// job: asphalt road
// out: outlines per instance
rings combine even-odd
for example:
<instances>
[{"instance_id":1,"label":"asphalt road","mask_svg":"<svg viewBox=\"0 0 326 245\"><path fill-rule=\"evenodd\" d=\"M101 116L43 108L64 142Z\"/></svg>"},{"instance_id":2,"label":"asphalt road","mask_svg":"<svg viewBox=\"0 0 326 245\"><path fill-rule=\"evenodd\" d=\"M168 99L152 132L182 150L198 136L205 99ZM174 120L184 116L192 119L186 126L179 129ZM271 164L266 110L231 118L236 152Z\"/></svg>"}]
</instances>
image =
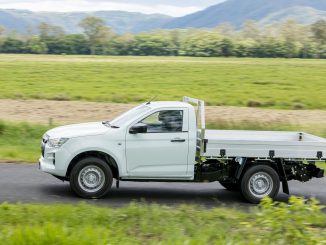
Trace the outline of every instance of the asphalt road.
<instances>
[{"instance_id":1,"label":"asphalt road","mask_svg":"<svg viewBox=\"0 0 326 245\"><path fill-rule=\"evenodd\" d=\"M102 199L98 200L86 200L88 202L108 206L118 207L126 205L133 201L137 201L170 205L185 204L198 204L209 207L220 206L244 207L249 207L254 205L246 203L239 193L227 191L217 183L185 183L121 182L119 190L113 185L109 195ZM77 203L85 200L77 197L71 192L68 182L63 182L45 173L41 172L36 164L28 164L0 163L0 203L5 202L15 203L19 202L24 203ZM301 196L317 198L321 203L326 204L326 178L314 179L306 183L302 183L295 181L289 182L291 194ZM288 196L280 192L276 200L285 202L288 200Z\"/></svg>"}]
</instances>

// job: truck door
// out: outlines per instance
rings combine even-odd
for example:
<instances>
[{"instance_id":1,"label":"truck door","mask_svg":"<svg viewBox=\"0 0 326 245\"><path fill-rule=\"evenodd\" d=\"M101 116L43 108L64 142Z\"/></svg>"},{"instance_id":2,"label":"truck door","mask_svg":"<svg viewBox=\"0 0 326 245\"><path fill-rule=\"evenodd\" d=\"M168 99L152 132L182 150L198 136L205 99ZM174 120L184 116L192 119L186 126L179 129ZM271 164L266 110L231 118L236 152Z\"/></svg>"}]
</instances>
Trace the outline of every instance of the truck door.
<instances>
[{"instance_id":1,"label":"truck door","mask_svg":"<svg viewBox=\"0 0 326 245\"><path fill-rule=\"evenodd\" d=\"M188 108L181 109L166 109L157 111L135 123L128 128L126 136L126 147L127 169L129 176L152 178L169 177L186 177L188 164L188 145L189 141L188 136ZM141 133L130 133L129 129L138 124L145 125L146 130Z\"/></svg>"}]
</instances>

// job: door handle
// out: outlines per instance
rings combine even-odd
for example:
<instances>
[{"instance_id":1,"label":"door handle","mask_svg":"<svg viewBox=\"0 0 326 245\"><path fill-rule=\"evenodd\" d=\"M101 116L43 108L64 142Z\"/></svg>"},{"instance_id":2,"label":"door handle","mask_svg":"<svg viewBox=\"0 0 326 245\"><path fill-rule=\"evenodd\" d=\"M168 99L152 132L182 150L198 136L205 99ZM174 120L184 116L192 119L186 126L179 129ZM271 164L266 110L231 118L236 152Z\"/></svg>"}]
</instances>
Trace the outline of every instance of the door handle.
<instances>
[{"instance_id":1,"label":"door handle","mask_svg":"<svg viewBox=\"0 0 326 245\"><path fill-rule=\"evenodd\" d=\"M170 141L172 142L184 142L187 140L179 138L175 138Z\"/></svg>"}]
</instances>

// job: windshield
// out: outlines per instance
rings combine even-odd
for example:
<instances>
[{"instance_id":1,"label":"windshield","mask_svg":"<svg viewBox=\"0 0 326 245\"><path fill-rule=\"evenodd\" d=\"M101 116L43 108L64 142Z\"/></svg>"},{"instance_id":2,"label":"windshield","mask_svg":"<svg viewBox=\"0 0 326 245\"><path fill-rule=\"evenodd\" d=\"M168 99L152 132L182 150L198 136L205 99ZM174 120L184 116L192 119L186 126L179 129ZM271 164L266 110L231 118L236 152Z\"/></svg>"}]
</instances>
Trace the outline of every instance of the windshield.
<instances>
[{"instance_id":1,"label":"windshield","mask_svg":"<svg viewBox=\"0 0 326 245\"><path fill-rule=\"evenodd\" d=\"M128 122L134 118L144 113L145 112L150 110L150 107L147 106L143 104L141 105L136 107L124 113L113 120L109 123L112 125L120 127L121 126L125 123Z\"/></svg>"}]
</instances>

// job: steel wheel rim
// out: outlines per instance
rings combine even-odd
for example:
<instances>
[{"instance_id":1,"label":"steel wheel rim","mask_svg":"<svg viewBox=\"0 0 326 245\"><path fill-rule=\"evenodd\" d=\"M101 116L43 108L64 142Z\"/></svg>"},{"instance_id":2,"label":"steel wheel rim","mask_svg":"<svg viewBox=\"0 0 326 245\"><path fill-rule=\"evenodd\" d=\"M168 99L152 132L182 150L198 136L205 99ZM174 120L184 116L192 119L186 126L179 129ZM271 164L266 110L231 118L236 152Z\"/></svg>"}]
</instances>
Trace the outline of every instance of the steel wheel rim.
<instances>
[{"instance_id":1,"label":"steel wheel rim","mask_svg":"<svg viewBox=\"0 0 326 245\"><path fill-rule=\"evenodd\" d=\"M257 172L250 177L248 184L249 190L252 195L258 198L262 198L267 196L270 195L273 189L273 182L272 178L268 173L264 172Z\"/></svg>"},{"instance_id":2,"label":"steel wheel rim","mask_svg":"<svg viewBox=\"0 0 326 245\"><path fill-rule=\"evenodd\" d=\"M105 178L104 171L100 168L94 165L89 165L85 167L79 172L78 179L78 183L82 190L91 193L93 193L98 191L104 186L105 182Z\"/></svg>"}]
</instances>

